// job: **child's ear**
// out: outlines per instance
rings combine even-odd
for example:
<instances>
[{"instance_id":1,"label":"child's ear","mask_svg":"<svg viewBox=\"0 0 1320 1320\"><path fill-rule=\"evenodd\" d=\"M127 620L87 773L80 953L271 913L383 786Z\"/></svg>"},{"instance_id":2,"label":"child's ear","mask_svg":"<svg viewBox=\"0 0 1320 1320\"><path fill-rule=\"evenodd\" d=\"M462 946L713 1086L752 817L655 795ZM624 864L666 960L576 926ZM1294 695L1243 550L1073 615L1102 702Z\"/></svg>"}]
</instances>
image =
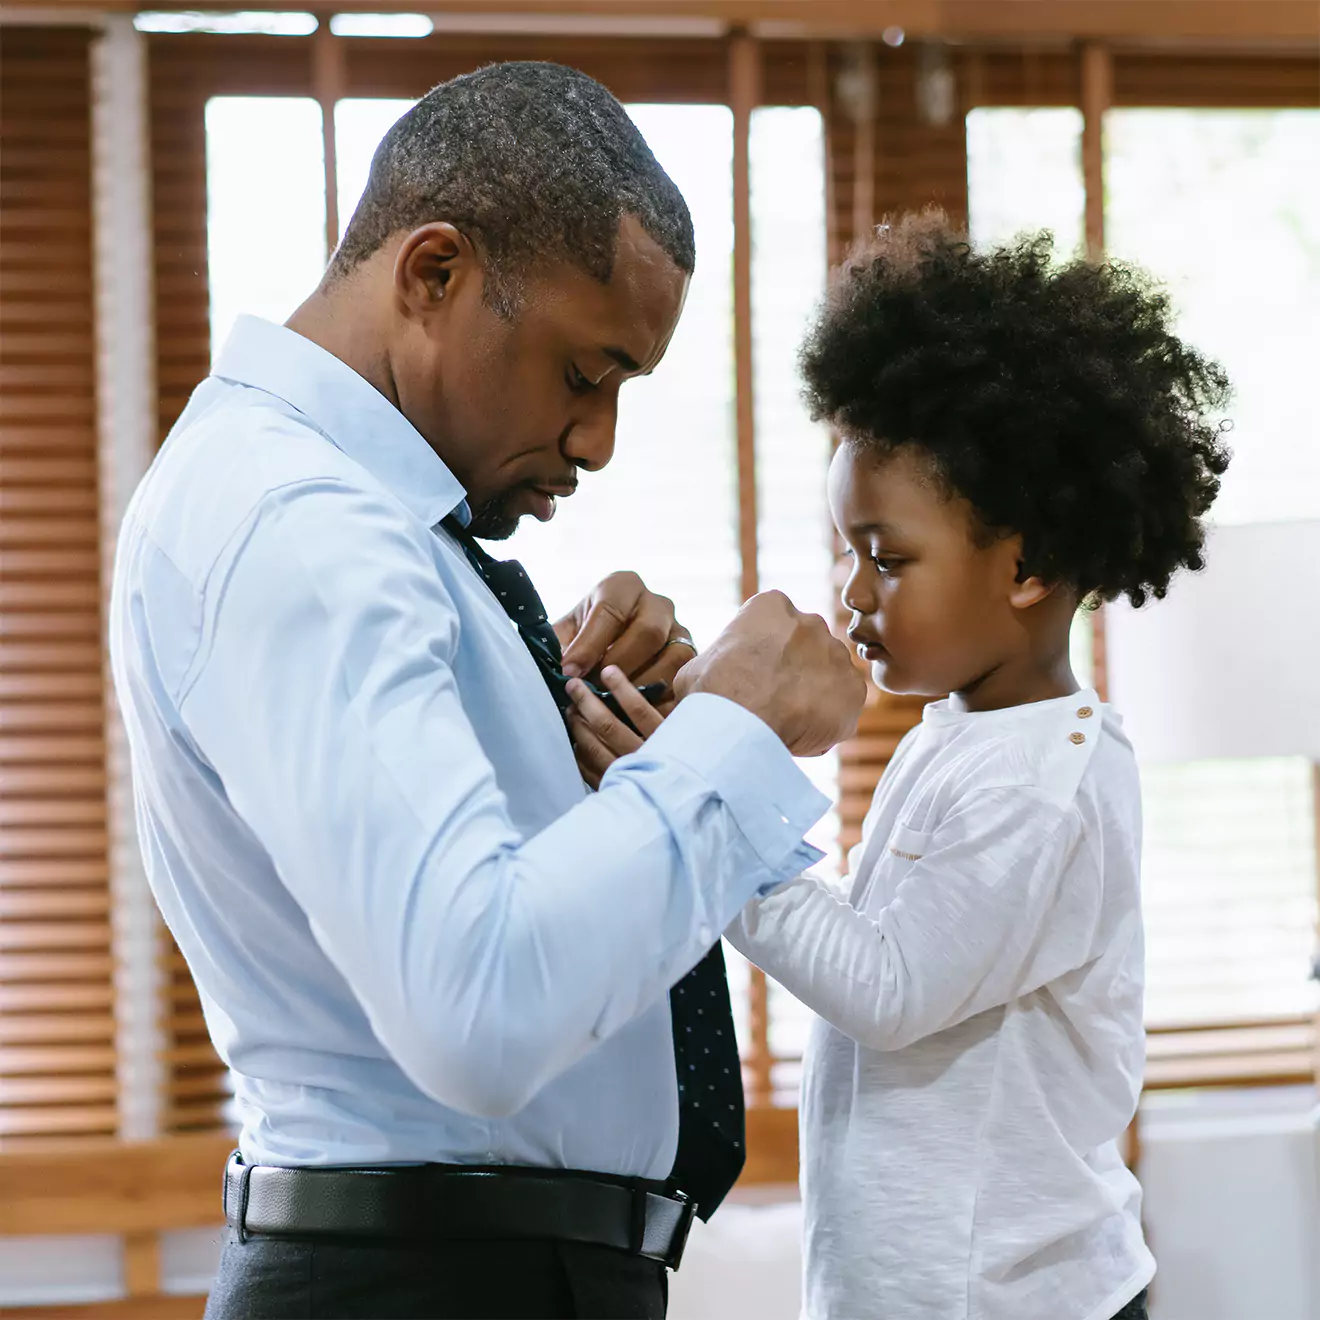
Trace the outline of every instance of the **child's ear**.
<instances>
[{"instance_id":1,"label":"child's ear","mask_svg":"<svg viewBox=\"0 0 1320 1320\"><path fill-rule=\"evenodd\" d=\"M1039 603L1053 593L1055 588L1040 577L1029 573L1023 561L1019 560L1017 575L1009 594L1009 603L1016 609L1027 609Z\"/></svg>"},{"instance_id":2,"label":"child's ear","mask_svg":"<svg viewBox=\"0 0 1320 1320\"><path fill-rule=\"evenodd\" d=\"M992 552L998 556L1000 582L1007 588L1006 598L1012 609L1025 610L1037 604L1052 594L1055 588L1043 578L1032 573L1027 561L1022 536L1014 534L1002 538Z\"/></svg>"}]
</instances>

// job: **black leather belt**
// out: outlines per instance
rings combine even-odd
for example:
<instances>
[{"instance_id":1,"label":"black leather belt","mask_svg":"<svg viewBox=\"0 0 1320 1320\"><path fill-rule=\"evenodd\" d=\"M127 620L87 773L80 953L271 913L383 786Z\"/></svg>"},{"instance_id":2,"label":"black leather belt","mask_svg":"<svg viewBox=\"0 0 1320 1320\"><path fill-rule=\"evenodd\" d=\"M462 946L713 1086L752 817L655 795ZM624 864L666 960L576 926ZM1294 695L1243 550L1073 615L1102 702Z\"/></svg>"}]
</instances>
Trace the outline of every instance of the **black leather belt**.
<instances>
[{"instance_id":1,"label":"black leather belt","mask_svg":"<svg viewBox=\"0 0 1320 1320\"><path fill-rule=\"evenodd\" d=\"M245 1164L236 1151L227 1162L224 1184L224 1217L242 1241L251 1236L361 1238L410 1240L531 1239L570 1241L609 1247L678 1268L694 1214L693 1202L645 1180L610 1180L570 1171L430 1165L382 1168L290 1168Z\"/></svg>"}]
</instances>

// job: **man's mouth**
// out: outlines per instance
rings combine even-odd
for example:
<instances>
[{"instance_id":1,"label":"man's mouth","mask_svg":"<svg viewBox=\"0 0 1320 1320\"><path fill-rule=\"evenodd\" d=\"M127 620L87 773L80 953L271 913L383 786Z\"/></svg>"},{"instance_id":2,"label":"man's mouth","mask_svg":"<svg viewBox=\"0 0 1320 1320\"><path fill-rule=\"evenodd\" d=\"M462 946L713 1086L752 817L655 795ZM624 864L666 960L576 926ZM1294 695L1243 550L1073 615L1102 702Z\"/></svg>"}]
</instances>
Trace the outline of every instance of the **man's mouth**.
<instances>
[{"instance_id":1,"label":"man's mouth","mask_svg":"<svg viewBox=\"0 0 1320 1320\"><path fill-rule=\"evenodd\" d=\"M576 483L569 485L537 485L528 487L532 505L531 513L539 522L549 522L554 516L558 499L570 496L576 491Z\"/></svg>"}]
</instances>

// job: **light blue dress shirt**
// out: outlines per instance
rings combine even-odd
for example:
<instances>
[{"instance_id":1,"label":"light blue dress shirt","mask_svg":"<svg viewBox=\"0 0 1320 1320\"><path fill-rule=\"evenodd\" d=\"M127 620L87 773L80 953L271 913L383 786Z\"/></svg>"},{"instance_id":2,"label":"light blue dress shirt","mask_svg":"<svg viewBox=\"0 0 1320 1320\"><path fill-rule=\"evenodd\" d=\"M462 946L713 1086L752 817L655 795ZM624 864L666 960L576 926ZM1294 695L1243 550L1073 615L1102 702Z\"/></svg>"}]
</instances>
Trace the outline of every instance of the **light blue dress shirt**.
<instances>
[{"instance_id":1,"label":"light blue dress shirt","mask_svg":"<svg viewBox=\"0 0 1320 1320\"><path fill-rule=\"evenodd\" d=\"M459 482L405 418L350 367L293 331L245 317L175 427L131 503L121 532L111 608L111 660L132 754L138 829L150 883L195 977L214 1044L234 1072L244 1158L288 1165L430 1161L567 1167L660 1178L671 1168L679 1119L667 993L746 903L820 857L802 838L828 805L765 724L732 702L701 694L685 700L642 749L612 766L598 794L584 789L560 715L509 619L438 522L466 502Z\"/></svg>"}]
</instances>

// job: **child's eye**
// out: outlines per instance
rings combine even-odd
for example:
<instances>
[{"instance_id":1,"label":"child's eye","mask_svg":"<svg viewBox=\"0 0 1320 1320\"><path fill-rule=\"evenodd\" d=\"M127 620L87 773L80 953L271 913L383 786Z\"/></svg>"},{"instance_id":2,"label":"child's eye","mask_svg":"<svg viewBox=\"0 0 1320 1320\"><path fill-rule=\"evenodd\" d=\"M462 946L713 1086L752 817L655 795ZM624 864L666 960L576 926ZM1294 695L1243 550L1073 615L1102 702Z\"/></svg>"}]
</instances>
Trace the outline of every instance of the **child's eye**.
<instances>
[{"instance_id":1,"label":"child's eye","mask_svg":"<svg viewBox=\"0 0 1320 1320\"><path fill-rule=\"evenodd\" d=\"M595 389L595 384L588 378L574 365L570 364L566 379L570 389L575 393L585 393Z\"/></svg>"},{"instance_id":2,"label":"child's eye","mask_svg":"<svg viewBox=\"0 0 1320 1320\"><path fill-rule=\"evenodd\" d=\"M905 561L892 556L881 556L871 555L870 559L880 573L887 575L892 575L900 569Z\"/></svg>"}]
</instances>

